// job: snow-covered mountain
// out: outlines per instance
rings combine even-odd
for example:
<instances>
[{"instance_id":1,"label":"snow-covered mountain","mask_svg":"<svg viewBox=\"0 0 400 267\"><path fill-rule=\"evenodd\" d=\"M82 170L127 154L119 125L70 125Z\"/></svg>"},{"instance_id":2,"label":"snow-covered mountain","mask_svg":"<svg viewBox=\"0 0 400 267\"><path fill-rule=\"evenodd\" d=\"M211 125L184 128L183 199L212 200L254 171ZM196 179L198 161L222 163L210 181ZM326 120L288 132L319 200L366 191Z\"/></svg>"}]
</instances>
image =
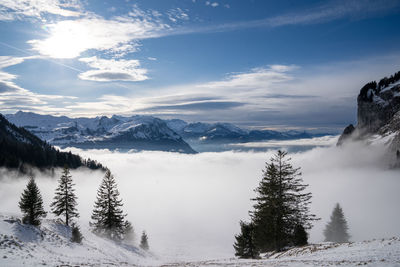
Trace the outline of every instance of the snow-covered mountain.
<instances>
[{"instance_id":1,"label":"snow-covered mountain","mask_svg":"<svg viewBox=\"0 0 400 267\"><path fill-rule=\"evenodd\" d=\"M27 129L40 138L54 145L62 147L70 146L84 148L96 148L148 150L174 151L186 153L195 153L195 151L184 141L180 135L170 128L167 125L163 120L149 116L138 116L126 117L113 115L111 118L105 116L93 118L69 118L64 116L60 117L48 115L42 115L29 112L25 112L19 111L18 113L6 115L7 119L17 125Z\"/></svg>"},{"instance_id":2,"label":"snow-covered mountain","mask_svg":"<svg viewBox=\"0 0 400 267\"><path fill-rule=\"evenodd\" d=\"M285 140L309 138L319 136L302 131L291 130L282 132L270 130L251 130L243 129L230 123L207 123L199 122L189 123L178 119L164 120L150 116L138 116L125 117L115 115L110 118L105 116L92 118L71 118L64 116L59 117L20 111L14 114L6 115L7 119L17 125L25 128L42 139L50 143L61 147L100 148L131 150L147 150L176 151L186 153L191 153L209 151L219 151L233 149L229 144L275 140Z\"/></svg>"},{"instance_id":3,"label":"snow-covered mountain","mask_svg":"<svg viewBox=\"0 0 400 267\"><path fill-rule=\"evenodd\" d=\"M134 244L116 242L99 237L92 233L88 227L80 227L84 237L82 244L78 244L70 242L71 234L71 229L53 220L44 220L39 228L23 224L14 217L0 214L0 266L172 266L271 266L359 266L363 265L370 266L400 266L400 238L381 239L368 241L344 243L340 244L328 243L313 244L275 253L263 254L261 259L253 260L240 259L233 257L226 259L205 259L201 261L184 261L178 258L165 260L141 249Z\"/></svg>"}]
</instances>

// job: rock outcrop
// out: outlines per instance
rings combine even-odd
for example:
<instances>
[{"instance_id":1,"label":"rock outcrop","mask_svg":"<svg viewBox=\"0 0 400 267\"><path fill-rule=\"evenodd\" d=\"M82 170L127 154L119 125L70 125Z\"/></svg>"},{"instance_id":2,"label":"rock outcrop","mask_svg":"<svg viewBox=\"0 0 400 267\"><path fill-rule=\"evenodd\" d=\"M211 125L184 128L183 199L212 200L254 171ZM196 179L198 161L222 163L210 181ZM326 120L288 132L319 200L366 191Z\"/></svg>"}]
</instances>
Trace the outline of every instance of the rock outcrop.
<instances>
[{"instance_id":1,"label":"rock outcrop","mask_svg":"<svg viewBox=\"0 0 400 267\"><path fill-rule=\"evenodd\" d=\"M400 153L400 72L398 72L388 78L386 77L379 81L378 83L374 81L366 84L361 90L357 98L358 107L357 110L357 126L349 125L345 129L339 140L337 145L342 145L348 140L361 140L373 135L389 136L389 135L393 136L390 140L390 152L399 157Z\"/></svg>"}]
</instances>

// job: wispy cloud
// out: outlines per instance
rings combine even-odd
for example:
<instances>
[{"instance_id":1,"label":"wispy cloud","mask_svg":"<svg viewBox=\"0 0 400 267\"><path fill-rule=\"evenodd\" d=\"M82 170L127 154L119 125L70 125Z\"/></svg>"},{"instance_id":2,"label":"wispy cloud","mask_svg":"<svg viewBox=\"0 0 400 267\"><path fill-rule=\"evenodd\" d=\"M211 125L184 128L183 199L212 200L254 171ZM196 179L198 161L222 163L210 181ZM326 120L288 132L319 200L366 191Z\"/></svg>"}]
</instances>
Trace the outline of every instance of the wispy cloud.
<instances>
[{"instance_id":1,"label":"wispy cloud","mask_svg":"<svg viewBox=\"0 0 400 267\"><path fill-rule=\"evenodd\" d=\"M229 90L235 89L252 88L264 88L273 83L277 83L290 80L292 77L287 73L297 68L297 66L293 65L270 65L269 67L255 68L248 72L239 73L235 73L230 75L221 81L210 82L205 84L199 85L199 87L216 88L229 88Z\"/></svg>"},{"instance_id":2,"label":"wispy cloud","mask_svg":"<svg viewBox=\"0 0 400 267\"><path fill-rule=\"evenodd\" d=\"M59 105L59 104L66 100L76 99L76 97L63 96L59 95L49 95L37 94L32 92L17 85L14 81L18 76L7 72L2 69L22 63L26 60L35 58L37 57L20 57L0 56L0 104L2 108L2 112L13 111L21 109L35 111L40 111L45 109L49 112L64 112L67 110ZM48 103L52 101L52 104Z\"/></svg>"},{"instance_id":3,"label":"wispy cloud","mask_svg":"<svg viewBox=\"0 0 400 267\"><path fill-rule=\"evenodd\" d=\"M40 19L44 19L43 14L50 14L57 15L65 17L77 17L82 15L81 10L82 6L79 0L15 0L2 0L0 3L0 20L14 20L23 19L27 17L32 17Z\"/></svg>"},{"instance_id":4,"label":"wispy cloud","mask_svg":"<svg viewBox=\"0 0 400 267\"><path fill-rule=\"evenodd\" d=\"M195 102L191 102L182 104L166 105L155 106L147 108L141 110L137 110L137 112L146 111L152 112L156 112L160 110L167 113L176 113L180 111L186 110L192 112L202 111L209 110L207 111L224 110L230 109L246 105L242 102L230 101L197 101Z\"/></svg>"},{"instance_id":5,"label":"wispy cloud","mask_svg":"<svg viewBox=\"0 0 400 267\"><path fill-rule=\"evenodd\" d=\"M214 25L201 26L183 27L174 29L170 34L184 34L199 33L218 32L231 31L250 28L259 28L263 27L270 28L274 28L292 25L301 25L318 24L341 19L360 19L398 11L400 7L400 2L396 0L333 0L309 9L280 14L262 19L226 23ZM212 3L208 1L208 5L212 6Z\"/></svg>"},{"instance_id":6,"label":"wispy cloud","mask_svg":"<svg viewBox=\"0 0 400 267\"><path fill-rule=\"evenodd\" d=\"M146 75L147 71L146 69L140 68L140 62L137 60L127 60L121 59L117 60L113 59L102 59L95 57L88 58L80 58L79 60L87 64L96 70L90 70L79 74L79 78L83 80L102 81L142 81L148 79Z\"/></svg>"},{"instance_id":7,"label":"wispy cloud","mask_svg":"<svg viewBox=\"0 0 400 267\"><path fill-rule=\"evenodd\" d=\"M384 12L390 11L399 6L399 2L395 0L335 0L311 9L304 12L292 13L281 15L267 19L263 22L274 28L275 27L288 25L311 24L320 23L345 18L356 18L372 16ZM263 20L258 22L262 24Z\"/></svg>"},{"instance_id":8,"label":"wispy cloud","mask_svg":"<svg viewBox=\"0 0 400 267\"><path fill-rule=\"evenodd\" d=\"M189 16L187 12L186 12L180 8L174 8L167 11L166 14L169 20L175 23L181 20L185 21L189 20Z\"/></svg>"}]
</instances>

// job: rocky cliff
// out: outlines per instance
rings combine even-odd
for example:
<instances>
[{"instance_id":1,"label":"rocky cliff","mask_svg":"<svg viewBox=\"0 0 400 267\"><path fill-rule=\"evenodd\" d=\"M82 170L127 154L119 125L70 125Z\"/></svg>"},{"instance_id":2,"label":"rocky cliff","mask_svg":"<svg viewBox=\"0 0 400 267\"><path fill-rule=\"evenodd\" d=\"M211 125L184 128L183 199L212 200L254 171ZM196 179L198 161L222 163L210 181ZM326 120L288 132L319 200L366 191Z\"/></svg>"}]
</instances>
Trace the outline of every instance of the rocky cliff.
<instances>
[{"instance_id":1,"label":"rocky cliff","mask_svg":"<svg viewBox=\"0 0 400 267\"><path fill-rule=\"evenodd\" d=\"M337 144L341 145L348 140L362 140L374 135L388 136L390 152L400 158L400 76L400 72L397 73L389 77L385 77L378 82L374 81L366 84L361 90L357 98L357 102L358 106L357 111L357 126L350 125L346 127Z\"/></svg>"}]
</instances>

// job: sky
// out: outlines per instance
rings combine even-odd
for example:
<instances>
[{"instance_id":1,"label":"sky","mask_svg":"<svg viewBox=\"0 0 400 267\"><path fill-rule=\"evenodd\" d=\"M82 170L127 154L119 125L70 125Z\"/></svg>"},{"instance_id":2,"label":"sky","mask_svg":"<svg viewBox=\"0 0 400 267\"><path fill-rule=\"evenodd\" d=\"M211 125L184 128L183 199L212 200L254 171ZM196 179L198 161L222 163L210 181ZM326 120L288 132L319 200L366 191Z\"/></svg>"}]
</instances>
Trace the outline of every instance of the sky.
<instances>
[{"instance_id":1,"label":"sky","mask_svg":"<svg viewBox=\"0 0 400 267\"><path fill-rule=\"evenodd\" d=\"M177 118L189 121L228 122L251 128L340 128L356 121L356 96L363 85L372 80L376 80L400 70L400 0L336 0L326 1L202 0L112 0L107 1L75 0L0 0L0 112L7 114L22 110L45 114L94 117L100 116L145 114L165 118Z\"/></svg>"}]
</instances>

